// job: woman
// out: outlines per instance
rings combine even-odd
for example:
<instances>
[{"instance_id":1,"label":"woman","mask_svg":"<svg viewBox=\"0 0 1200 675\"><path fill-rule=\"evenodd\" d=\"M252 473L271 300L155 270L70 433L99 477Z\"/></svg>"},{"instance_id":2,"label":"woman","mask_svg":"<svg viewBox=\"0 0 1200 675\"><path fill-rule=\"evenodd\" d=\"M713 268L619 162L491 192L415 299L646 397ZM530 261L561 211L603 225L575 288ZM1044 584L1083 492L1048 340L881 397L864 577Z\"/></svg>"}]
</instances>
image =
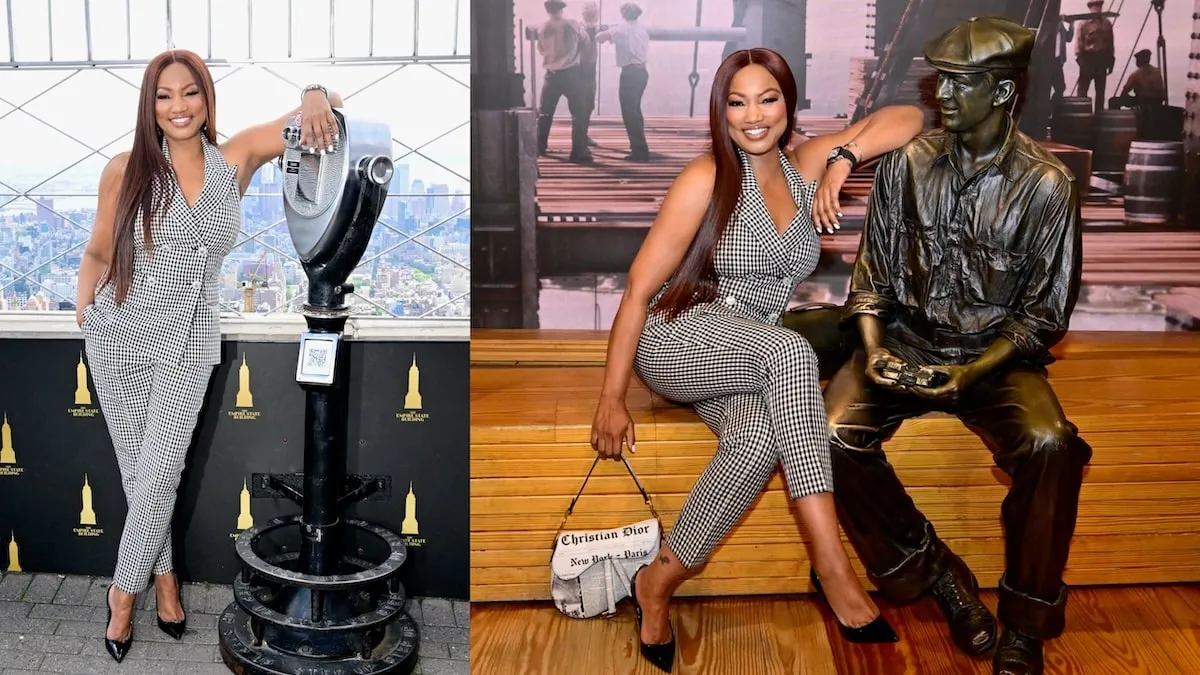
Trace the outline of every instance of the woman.
<instances>
[{"instance_id":1,"label":"woman","mask_svg":"<svg viewBox=\"0 0 1200 675\"><path fill-rule=\"evenodd\" d=\"M604 457L619 459L624 441L634 451L634 428L624 400L632 370L665 399L691 404L718 436L718 452L691 492L657 562L639 569L631 583L643 656L668 672L674 659L674 638L669 619L669 599L682 581L696 571L760 493L775 466L781 463L791 499L795 500L811 540L814 584L818 576L844 636L851 641L893 641L897 638L859 582L840 539L833 498L827 426L814 351L802 336L779 323L796 285L815 270L819 253L819 228L837 228L839 190L856 163L901 147L923 129L923 111L911 106L886 107L843 131L803 142L795 151L782 151L793 132L797 88L787 64L777 53L762 48L734 52L717 69L710 99L712 150L689 163L673 184L629 273L627 287L611 331L604 385L593 424L592 445Z\"/></svg>"},{"instance_id":2,"label":"woman","mask_svg":"<svg viewBox=\"0 0 1200 675\"><path fill-rule=\"evenodd\" d=\"M173 570L169 527L180 477L211 376L220 359L219 288L223 260L234 244L241 225L241 198L257 168L284 153L282 130L297 108L270 122L245 130L218 146L213 78L200 57L190 51L174 50L158 55L148 64L142 82L132 150L115 156L101 172L96 220L79 271L77 314L101 407L114 444L128 506L113 582L109 590L105 650L120 663L131 647L134 600L153 574L159 628L178 640L186 627L179 583ZM316 85L305 88L300 106L303 144L331 150L338 134L330 105L342 105L339 97Z\"/></svg>"}]
</instances>

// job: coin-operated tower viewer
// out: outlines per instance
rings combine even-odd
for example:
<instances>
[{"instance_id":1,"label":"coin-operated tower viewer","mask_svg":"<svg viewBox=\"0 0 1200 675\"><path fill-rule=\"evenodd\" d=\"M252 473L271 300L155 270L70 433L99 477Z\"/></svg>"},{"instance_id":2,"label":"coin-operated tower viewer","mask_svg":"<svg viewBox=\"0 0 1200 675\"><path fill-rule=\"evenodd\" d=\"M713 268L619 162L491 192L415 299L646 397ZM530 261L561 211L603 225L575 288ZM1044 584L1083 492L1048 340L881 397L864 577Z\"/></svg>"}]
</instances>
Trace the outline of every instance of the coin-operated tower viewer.
<instances>
[{"instance_id":1,"label":"coin-operated tower viewer","mask_svg":"<svg viewBox=\"0 0 1200 675\"><path fill-rule=\"evenodd\" d=\"M303 511L243 531L235 545L242 569L234 584L234 601L223 613L219 626L222 657L228 666L237 673L272 674L315 672L376 674L411 672L417 661L417 625L404 611L405 592L398 578L407 550L399 535L376 525L344 517L346 506L388 487L387 477L347 476L348 348L342 337L350 312L345 300L354 287L347 281L363 255L385 201L392 176L391 135L388 126L335 111L339 140L333 151L322 152L299 147L300 127L295 121L284 131L286 150L281 159L286 217L290 235L308 280L307 302L302 307L308 330L301 335L296 377L306 394L303 474L255 474L254 496L290 497Z\"/></svg>"}]
</instances>

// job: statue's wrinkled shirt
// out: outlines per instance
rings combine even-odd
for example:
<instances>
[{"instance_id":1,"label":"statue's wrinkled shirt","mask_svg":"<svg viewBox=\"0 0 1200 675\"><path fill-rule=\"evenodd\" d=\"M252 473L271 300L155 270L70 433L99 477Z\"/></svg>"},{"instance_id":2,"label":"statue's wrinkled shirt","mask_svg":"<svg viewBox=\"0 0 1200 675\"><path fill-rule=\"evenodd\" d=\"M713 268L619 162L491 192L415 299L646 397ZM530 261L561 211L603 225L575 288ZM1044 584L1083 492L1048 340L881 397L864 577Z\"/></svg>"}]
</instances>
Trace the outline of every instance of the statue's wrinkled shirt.
<instances>
[{"instance_id":1,"label":"statue's wrinkled shirt","mask_svg":"<svg viewBox=\"0 0 1200 675\"><path fill-rule=\"evenodd\" d=\"M860 253L852 277L846 315L870 313L889 321L888 335L906 344L943 353L947 360L964 362L978 356L999 336L1015 342L1025 360L1044 365L1054 360L1047 351L1065 335L1080 285L1082 250L1078 187L1074 176L1052 155L1009 122L1004 144L991 163L972 175L961 170L954 159L957 137L942 130L930 132L885 157L878 168L868 210Z\"/></svg>"}]
</instances>

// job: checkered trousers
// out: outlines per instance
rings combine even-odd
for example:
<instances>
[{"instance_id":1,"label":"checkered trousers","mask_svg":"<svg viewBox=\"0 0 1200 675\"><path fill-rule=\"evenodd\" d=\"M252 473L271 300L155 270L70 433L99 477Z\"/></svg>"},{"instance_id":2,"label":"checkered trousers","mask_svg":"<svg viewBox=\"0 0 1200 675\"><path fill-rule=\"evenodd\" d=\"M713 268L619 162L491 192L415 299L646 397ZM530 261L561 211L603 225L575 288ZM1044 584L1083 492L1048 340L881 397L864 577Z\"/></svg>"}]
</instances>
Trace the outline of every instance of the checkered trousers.
<instances>
[{"instance_id":1,"label":"checkered trousers","mask_svg":"<svg viewBox=\"0 0 1200 675\"><path fill-rule=\"evenodd\" d=\"M650 388L670 400L690 404L718 437L718 450L692 490L666 543L687 568L701 565L759 495L776 466L781 464L791 499L833 490L828 427L819 381L816 354L802 335L781 326L781 318L796 285L817 267L820 243L810 216L816 184L806 183L780 152L780 160L799 211L785 233L779 236L749 165L741 151L743 191L737 209L718 246L715 261L719 292L717 300L693 307L672 322L659 314L651 314L640 339L633 367Z\"/></svg>"},{"instance_id":2,"label":"checkered trousers","mask_svg":"<svg viewBox=\"0 0 1200 675\"><path fill-rule=\"evenodd\" d=\"M94 304L84 310L83 328L85 335L112 361L153 362L210 366L220 362L219 292L221 267L241 228L242 216L240 193L236 179L236 168L227 163L218 148L201 135L206 165L202 193L194 205L189 206L180 189L174 182L165 213L152 215L153 253L147 253L139 216L135 230L134 273L127 299L118 307L115 302L113 284L97 289ZM170 154L164 139L162 149L169 162Z\"/></svg>"},{"instance_id":3,"label":"checkered trousers","mask_svg":"<svg viewBox=\"0 0 1200 675\"><path fill-rule=\"evenodd\" d=\"M129 593L138 593L149 585L151 574L164 575L173 569L170 522L176 501L178 485L213 369L207 366L158 364L104 361L105 354L88 344L88 357L100 404L115 449L127 502L127 514L121 538L113 584Z\"/></svg>"}]
</instances>

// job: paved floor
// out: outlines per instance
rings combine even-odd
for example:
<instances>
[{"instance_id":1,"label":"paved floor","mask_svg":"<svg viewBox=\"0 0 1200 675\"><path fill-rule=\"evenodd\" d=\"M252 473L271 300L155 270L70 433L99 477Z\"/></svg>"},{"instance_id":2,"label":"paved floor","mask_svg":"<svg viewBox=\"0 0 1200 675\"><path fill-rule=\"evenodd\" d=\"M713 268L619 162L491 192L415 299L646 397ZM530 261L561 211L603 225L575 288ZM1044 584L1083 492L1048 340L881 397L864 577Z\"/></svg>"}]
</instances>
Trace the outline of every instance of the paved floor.
<instances>
[{"instance_id":1,"label":"paved floor","mask_svg":"<svg viewBox=\"0 0 1200 675\"><path fill-rule=\"evenodd\" d=\"M181 642L173 640L156 628L153 592L141 594L135 615L134 644L123 663L117 665L104 650L102 639L106 617L105 598L110 579L46 574L0 574L0 675L53 672L77 675L224 675L230 672L220 661L216 626L219 613L233 600L230 586L185 584L182 603L188 614L188 630ZM425 598L409 600L408 614L421 625L418 675L467 675L469 647L469 604L465 601Z\"/></svg>"}]
</instances>

